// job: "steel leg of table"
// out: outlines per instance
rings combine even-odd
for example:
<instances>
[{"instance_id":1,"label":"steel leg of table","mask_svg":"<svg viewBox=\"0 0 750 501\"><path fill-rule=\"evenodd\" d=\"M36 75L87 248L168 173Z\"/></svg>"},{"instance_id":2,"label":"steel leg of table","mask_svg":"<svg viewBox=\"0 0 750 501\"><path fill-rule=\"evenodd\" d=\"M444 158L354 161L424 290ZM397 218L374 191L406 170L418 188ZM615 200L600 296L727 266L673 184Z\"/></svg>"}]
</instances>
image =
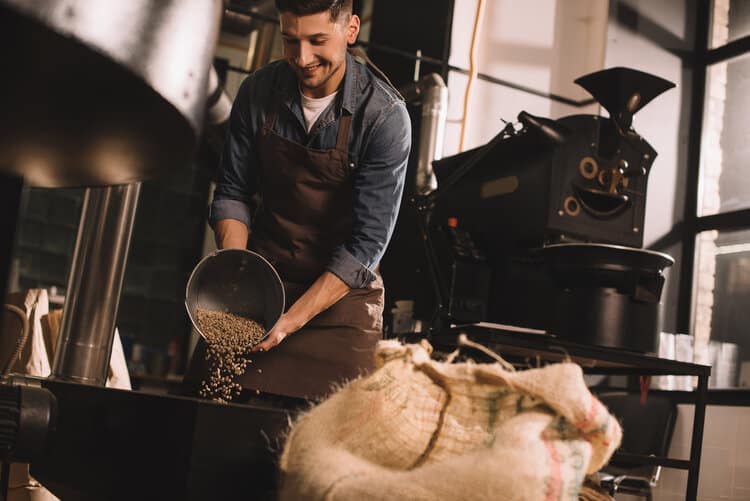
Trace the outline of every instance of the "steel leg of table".
<instances>
[{"instance_id":1,"label":"steel leg of table","mask_svg":"<svg viewBox=\"0 0 750 501\"><path fill-rule=\"evenodd\" d=\"M702 444L703 438L707 391L708 385L708 375L698 376L698 385L696 389L692 438L690 454L690 464L688 477L686 499L689 501L695 501L697 497Z\"/></svg>"}]
</instances>

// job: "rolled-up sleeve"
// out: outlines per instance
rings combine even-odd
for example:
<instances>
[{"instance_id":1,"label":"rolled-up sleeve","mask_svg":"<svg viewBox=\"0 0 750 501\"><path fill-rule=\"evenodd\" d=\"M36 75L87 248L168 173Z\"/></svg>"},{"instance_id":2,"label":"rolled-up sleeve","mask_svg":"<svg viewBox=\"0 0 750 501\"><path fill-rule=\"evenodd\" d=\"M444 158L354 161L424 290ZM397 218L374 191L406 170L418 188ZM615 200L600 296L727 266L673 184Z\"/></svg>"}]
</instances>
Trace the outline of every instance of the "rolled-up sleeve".
<instances>
[{"instance_id":1,"label":"rolled-up sleeve","mask_svg":"<svg viewBox=\"0 0 750 501\"><path fill-rule=\"evenodd\" d=\"M359 165L355 165L354 182L354 219L351 237L334 251L328 269L352 288L365 288L376 278L373 271L382 257L393 232L400 206L411 144L411 128L409 116L403 102L396 101L381 113L363 147L363 153Z\"/></svg>"},{"instance_id":2,"label":"rolled-up sleeve","mask_svg":"<svg viewBox=\"0 0 750 501\"><path fill-rule=\"evenodd\" d=\"M250 106L253 89L253 75L249 75L241 85L232 107L226 138L218 170L216 189L209 210L208 222L213 228L220 219L235 219L241 221L250 228L252 200L257 189L256 168L258 164L257 151L251 117Z\"/></svg>"},{"instance_id":3,"label":"rolled-up sleeve","mask_svg":"<svg viewBox=\"0 0 750 501\"><path fill-rule=\"evenodd\" d=\"M242 201L227 199L214 199L209 209L209 223L213 228L218 221L225 219L232 219L241 221L249 228L252 217L248 203Z\"/></svg>"}]
</instances>

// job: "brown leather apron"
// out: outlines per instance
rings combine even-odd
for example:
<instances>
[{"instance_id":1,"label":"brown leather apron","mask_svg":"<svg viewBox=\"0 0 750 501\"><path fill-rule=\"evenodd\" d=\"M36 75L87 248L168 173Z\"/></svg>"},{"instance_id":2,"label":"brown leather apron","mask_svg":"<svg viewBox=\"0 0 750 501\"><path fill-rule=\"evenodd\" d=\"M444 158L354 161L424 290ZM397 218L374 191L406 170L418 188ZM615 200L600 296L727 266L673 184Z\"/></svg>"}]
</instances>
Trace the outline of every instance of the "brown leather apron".
<instances>
[{"instance_id":1,"label":"brown leather apron","mask_svg":"<svg viewBox=\"0 0 750 501\"><path fill-rule=\"evenodd\" d=\"M281 103L277 100L267 117L258 139L261 162L260 180L262 203L254 219L248 247L266 257L275 267L284 281L287 308L292 305L325 270L334 249L351 235L354 198L352 172L348 159L349 132L352 120L351 115L345 113L339 120L337 143L333 150L317 150L308 148L279 136L272 129ZM345 297L315 317L301 329L267 352L252 354L246 373L237 380L244 389L294 397L319 398L329 393L334 385L372 370L374 349L382 334L383 287L379 276L368 288L350 290Z\"/></svg>"}]
</instances>

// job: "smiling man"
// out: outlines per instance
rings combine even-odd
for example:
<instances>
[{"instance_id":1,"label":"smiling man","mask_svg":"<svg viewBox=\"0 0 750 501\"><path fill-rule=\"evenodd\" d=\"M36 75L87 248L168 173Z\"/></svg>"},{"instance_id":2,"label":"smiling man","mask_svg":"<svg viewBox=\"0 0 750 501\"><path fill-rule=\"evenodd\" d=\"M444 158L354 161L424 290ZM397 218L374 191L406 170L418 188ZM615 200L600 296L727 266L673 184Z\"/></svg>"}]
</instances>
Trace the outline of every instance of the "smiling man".
<instances>
[{"instance_id":1,"label":"smiling man","mask_svg":"<svg viewBox=\"0 0 750 501\"><path fill-rule=\"evenodd\" d=\"M381 337L384 292L377 268L392 233L399 207L411 143L410 120L399 94L346 51L359 34L360 19L352 13L352 0L277 0L285 58L256 71L243 82L235 100L210 216L219 248L248 248L261 254L273 264L284 281L288 308L265 341L256 347L252 365L240 381L244 389L254 394L256 390L277 395L318 398L326 395L334 384L357 376L372 369L374 346Z\"/></svg>"},{"instance_id":2,"label":"smiling man","mask_svg":"<svg viewBox=\"0 0 750 501\"><path fill-rule=\"evenodd\" d=\"M317 14L303 15L308 9L298 9L280 12L280 24L285 56L300 82L300 86L303 96L314 98L324 98L334 94L343 80L346 69L346 46L355 41L359 30L359 17L348 12L342 11L340 2L334 9ZM331 2L307 2L311 5ZM292 4L288 2L290 10Z\"/></svg>"}]
</instances>

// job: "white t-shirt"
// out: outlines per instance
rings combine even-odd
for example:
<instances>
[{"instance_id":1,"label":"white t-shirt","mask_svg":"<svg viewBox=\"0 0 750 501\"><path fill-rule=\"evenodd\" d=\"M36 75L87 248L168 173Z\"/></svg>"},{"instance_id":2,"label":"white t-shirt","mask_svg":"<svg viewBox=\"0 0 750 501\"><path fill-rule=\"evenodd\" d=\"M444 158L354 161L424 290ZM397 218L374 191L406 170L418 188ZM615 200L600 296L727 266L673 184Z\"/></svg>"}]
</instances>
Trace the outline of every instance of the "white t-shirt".
<instances>
[{"instance_id":1,"label":"white t-shirt","mask_svg":"<svg viewBox=\"0 0 750 501\"><path fill-rule=\"evenodd\" d=\"M339 91L337 91L327 96L320 98L312 98L305 96L300 90L302 108L306 123L307 132L309 133L312 127L318 118L326 108L333 100Z\"/></svg>"}]
</instances>

